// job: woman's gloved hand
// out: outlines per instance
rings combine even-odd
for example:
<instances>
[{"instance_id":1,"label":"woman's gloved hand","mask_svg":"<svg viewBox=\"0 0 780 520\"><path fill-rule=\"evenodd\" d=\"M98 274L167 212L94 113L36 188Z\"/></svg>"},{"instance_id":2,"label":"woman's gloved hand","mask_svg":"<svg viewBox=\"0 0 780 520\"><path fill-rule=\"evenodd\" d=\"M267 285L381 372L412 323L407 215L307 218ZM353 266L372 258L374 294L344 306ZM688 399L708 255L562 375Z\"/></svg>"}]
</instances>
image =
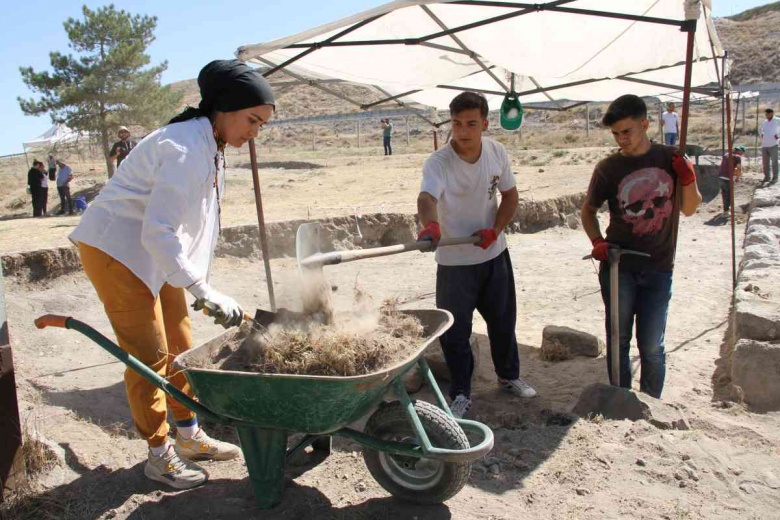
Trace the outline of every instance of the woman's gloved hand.
<instances>
[{"instance_id":1,"label":"woman's gloved hand","mask_svg":"<svg viewBox=\"0 0 780 520\"><path fill-rule=\"evenodd\" d=\"M197 311L207 308L209 316L214 317L215 323L227 328L238 326L243 322L244 312L241 306L232 298L219 292L211 287L207 282L200 280L187 288L188 291L195 296L196 300L192 307Z\"/></svg>"}]
</instances>

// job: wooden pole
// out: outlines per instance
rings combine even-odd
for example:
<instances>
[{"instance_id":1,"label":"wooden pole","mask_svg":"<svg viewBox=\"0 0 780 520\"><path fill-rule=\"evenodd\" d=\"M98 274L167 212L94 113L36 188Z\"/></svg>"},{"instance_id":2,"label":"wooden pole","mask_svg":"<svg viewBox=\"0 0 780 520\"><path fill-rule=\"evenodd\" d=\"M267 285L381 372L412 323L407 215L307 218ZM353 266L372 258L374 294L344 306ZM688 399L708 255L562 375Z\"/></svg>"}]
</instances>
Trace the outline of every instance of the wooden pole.
<instances>
[{"instance_id":1,"label":"wooden pole","mask_svg":"<svg viewBox=\"0 0 780 520\"><path fill-rule=\"evenodd\" d=\"M270 305L272 312L276 312L277 309L275 301L274 290L270 262L270 258L262 201L261 190L259 180L257 157L255 145L255 139L250 139L249 144L250 160L251 164L258 222L262 256L264 264Z\"/></svg>"},{"instance_id":2,"label":"wooden pole","mask_svg":"<svg viewBox=\"0 0 780 520\"><path fill-rule=\"evenodd\" d=\"M434 127L433 131L433 135L434 151L438 150L438 129Z\"/></svg>"},{"instance_id":3,"label":"wooden pole","mask_svg":"<svg viewBox=\"0 0 780 520\"><path fill-rule=\"evenodd\" d=\"M5 304L5 294L2 273L0 271L0 447L0 499L2 503L6 488L13 489L24 483L26 479L23 464L21 457L22 436L16 389L13 359L9 336Z\"/></svg>"},{"instance_id":4,"label":"wooden pole","mask_svg":"<svg viewBox=\"0 0 780 520\"><path fill-rule=\"evenodd\" d=\"M726 109L726 119L727 123L726 134L728 147L727 156L727 161L729 172L730 200L730 215L731 237L732 282L732 289L735 290L737 283L736 258L735 212L734 203L734 179L733 144L733 138L730 120L730 112L731 108L730 99L730 93L726 93L725 99Z\"/></svg>"},{"instance_id":5,"label":"wooden pole","mask_svg":"<svg viewBox=\"0 0 780 520\"><path fill-rule=\"evenodd\" d=\"M586 104L586 137L589 137L590 133L590 117L589 104Z\"/></svg>"},{"instance_id":6,"label":"wooden pole","mask_svg":"<svg viewBox=\"0 0 780 520\"><path fill-rule=\"evenodd\" d=\"M357 148L359 149L361 146L361 120L358 119L357 124Z\"/></svg>"},{"instance_id":7,"label":"wooden pole","mask_svg":"<svg viewBox=\"0 0 780 520\"><path fill-rule=\"evenodd\" d=\"M755 131L754 154L754 158L757 162L759 154L758 149L759 126L759 122L760 112L759 104L760 94L756 98L756 120Z\"/></svg>"},{"instance_id":8,"label":"wooden pole","mask_svg":"<svg viewBox=\"0 0 780 520\"><path fill-rule=\"evenodd\" d=\"M406 145L408 149L410 137L409 124L409 117L405 116L406 139Z\"/></svg>"},{"instance_id":9,"label":"wooden pole","mask_svg":"<svg viewBox=\"0 0 780 520\"><path fill-rule=\"evenodd\" d=\"M692 28L688 28L687 37L686 55L684 79L682 113L680 125L679 148L684 153L686 147L690 102L693 52L695 39L696 21L693 20ZM673 235L674 256L676 256L676 251L679 223L679 217L682 198L681 197L681 185L678 177L676 182L675 191L675 203L673 207L672 218L672 229Z\"/></svg>"}]
</instances>

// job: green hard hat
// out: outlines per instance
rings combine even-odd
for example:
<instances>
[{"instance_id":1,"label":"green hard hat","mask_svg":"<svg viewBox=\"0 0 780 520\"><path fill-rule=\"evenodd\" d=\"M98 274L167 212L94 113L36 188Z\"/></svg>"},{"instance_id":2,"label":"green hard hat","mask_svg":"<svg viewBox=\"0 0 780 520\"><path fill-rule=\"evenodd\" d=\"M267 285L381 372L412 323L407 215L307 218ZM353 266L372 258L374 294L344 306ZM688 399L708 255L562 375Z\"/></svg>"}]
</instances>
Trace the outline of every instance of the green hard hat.
<instances>
[{"instance_id":1,"label":"green hard hat","mask_svg":"<svg viewBox=\"0 0 780 520\"><path fill-rule=\"evenodd\" d=\"M507 130L513 130L517 129L521 126L523 118L523 108L516 94L507 93L502 103L500 110L500 123L501 127Z\"/></svg>"}]
</instances>

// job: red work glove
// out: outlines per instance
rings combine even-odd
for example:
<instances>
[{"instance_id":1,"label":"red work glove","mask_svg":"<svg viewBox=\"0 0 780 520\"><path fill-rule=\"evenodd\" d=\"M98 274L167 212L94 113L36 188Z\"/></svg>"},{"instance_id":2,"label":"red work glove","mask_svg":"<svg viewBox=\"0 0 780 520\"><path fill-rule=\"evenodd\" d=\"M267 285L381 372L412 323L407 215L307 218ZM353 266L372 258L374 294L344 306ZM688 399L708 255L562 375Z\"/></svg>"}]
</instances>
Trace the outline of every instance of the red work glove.
<instances>
[{"instance_id":1,"label":"red work glove","mask_svg":"<svg viewBox=\"0 0 780 520\"><path fill-rule=\"evenodd\" d=\"M432 246L431 250L435 250L441 238L441 232L439 223L436 221L430 221L425 227L418 235L417 240L418 241L428 240L432 242Z\"/></svg>"},{"instance_id":2,"label":"red work glove","mask_svg":"<svg viewBox=\"0 0 780 520\"><path fill-rule=\"evenodd\" d=\"M674 170L677 174L682 186L686 186L695 182L696 178L694 166L686 157L679 153L674 153L672 160L672 165Z\"/></svg>"},{"instance_id":3,"label":"red work glove","mask_svg":"<svg viewBox=\"0 0 780 520\"><path fill-rule=\"evenodd\" d=\"M474 233L472 236L477 236L481 238L480 242L473 245L480 247L485 250L491 246L497 239L497 234L494 228L488 228L486 229L482 229Z\"/></svg>"},{"instance_id":4,"label":"red work glove","mask_svg":"<svg viewBox=\"0 0 780 520\"><path fill-rule=\"evenodd\" d=\"M603 237L598 237L592 240L593 249L591 254L594 259L601 261L609 261L609 249L610 245Z\"/></svg>"}]
</instances>

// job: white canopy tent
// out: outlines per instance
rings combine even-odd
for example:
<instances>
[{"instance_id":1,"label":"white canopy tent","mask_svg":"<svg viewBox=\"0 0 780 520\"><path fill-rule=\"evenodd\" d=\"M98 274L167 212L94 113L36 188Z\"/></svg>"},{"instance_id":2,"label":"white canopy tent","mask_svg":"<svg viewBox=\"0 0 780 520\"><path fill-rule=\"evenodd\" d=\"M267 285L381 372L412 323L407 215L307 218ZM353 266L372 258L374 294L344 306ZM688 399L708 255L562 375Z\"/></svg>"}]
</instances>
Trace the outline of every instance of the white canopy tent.
<instances>
[{"instance_id":1,"label":"white canopy tent","mask_svg":"<svg viewBox=\"0 0 780 520\"><path fill-rule=\"evenodd\" d=\"M237 50L238 59L271 67L266 76L279 70L311 80L334 78L375 86L388 94L386 100L421 103L444 110L457 90L473 90L485 92L493 109L498 107L507 91L518 92L523 102L563 99L578 101L607 101L628 92L644 96L683 87L687 30L695 29L690 85L713 88L693 88L700 94L716 95L722 82L719 67L723 51L712 22L710 0L634 0L625 3L612 0L560 0L537 4L479 0L457 1L400 0L273 42L243 46Z\"/></svg>"},{"instance_id":2,"label":"white canopy tent","mask_svg":"<svg viewBox=\"0 0 780 520\"><path fill-rule=\"evenodd\" d=\"M23 148L53 148L60 145L73 144L83 140L89 139L89 134L78 132L70 128L65 123L60 123L54 125L41 135L23 143Z\"/></svg>"},{"instance_id":3,"label":"white canopy tent","mask_svg":"<svg viewBox=\"0 0 780 520\"><path fill-rule=\"evenodd\" d=\"M609 101L625 93L648 96L672 90L683 90L680 147L685 147L690 93L722 96L726 86L722 69L724 53L711 17L711 0L555 0L533 3L493 0L397 0L349 17L271 42L241 46L236 53L241 60L266 67L265 77L280 71L366 109L389 103L404 105L414 102L445 110L457 91L470 90L485 93L491 108L498 108L507 94L519 97L524 103L541 101L570 102ZM354 100L329 88L322 82L338 79L372 86L385 97L377 101ZM261 240L266 258L265 234L255 162L254 142L250 142ZM269 263L265 263L270 296L274 307Z\"/></svg>"}]
</instances>

